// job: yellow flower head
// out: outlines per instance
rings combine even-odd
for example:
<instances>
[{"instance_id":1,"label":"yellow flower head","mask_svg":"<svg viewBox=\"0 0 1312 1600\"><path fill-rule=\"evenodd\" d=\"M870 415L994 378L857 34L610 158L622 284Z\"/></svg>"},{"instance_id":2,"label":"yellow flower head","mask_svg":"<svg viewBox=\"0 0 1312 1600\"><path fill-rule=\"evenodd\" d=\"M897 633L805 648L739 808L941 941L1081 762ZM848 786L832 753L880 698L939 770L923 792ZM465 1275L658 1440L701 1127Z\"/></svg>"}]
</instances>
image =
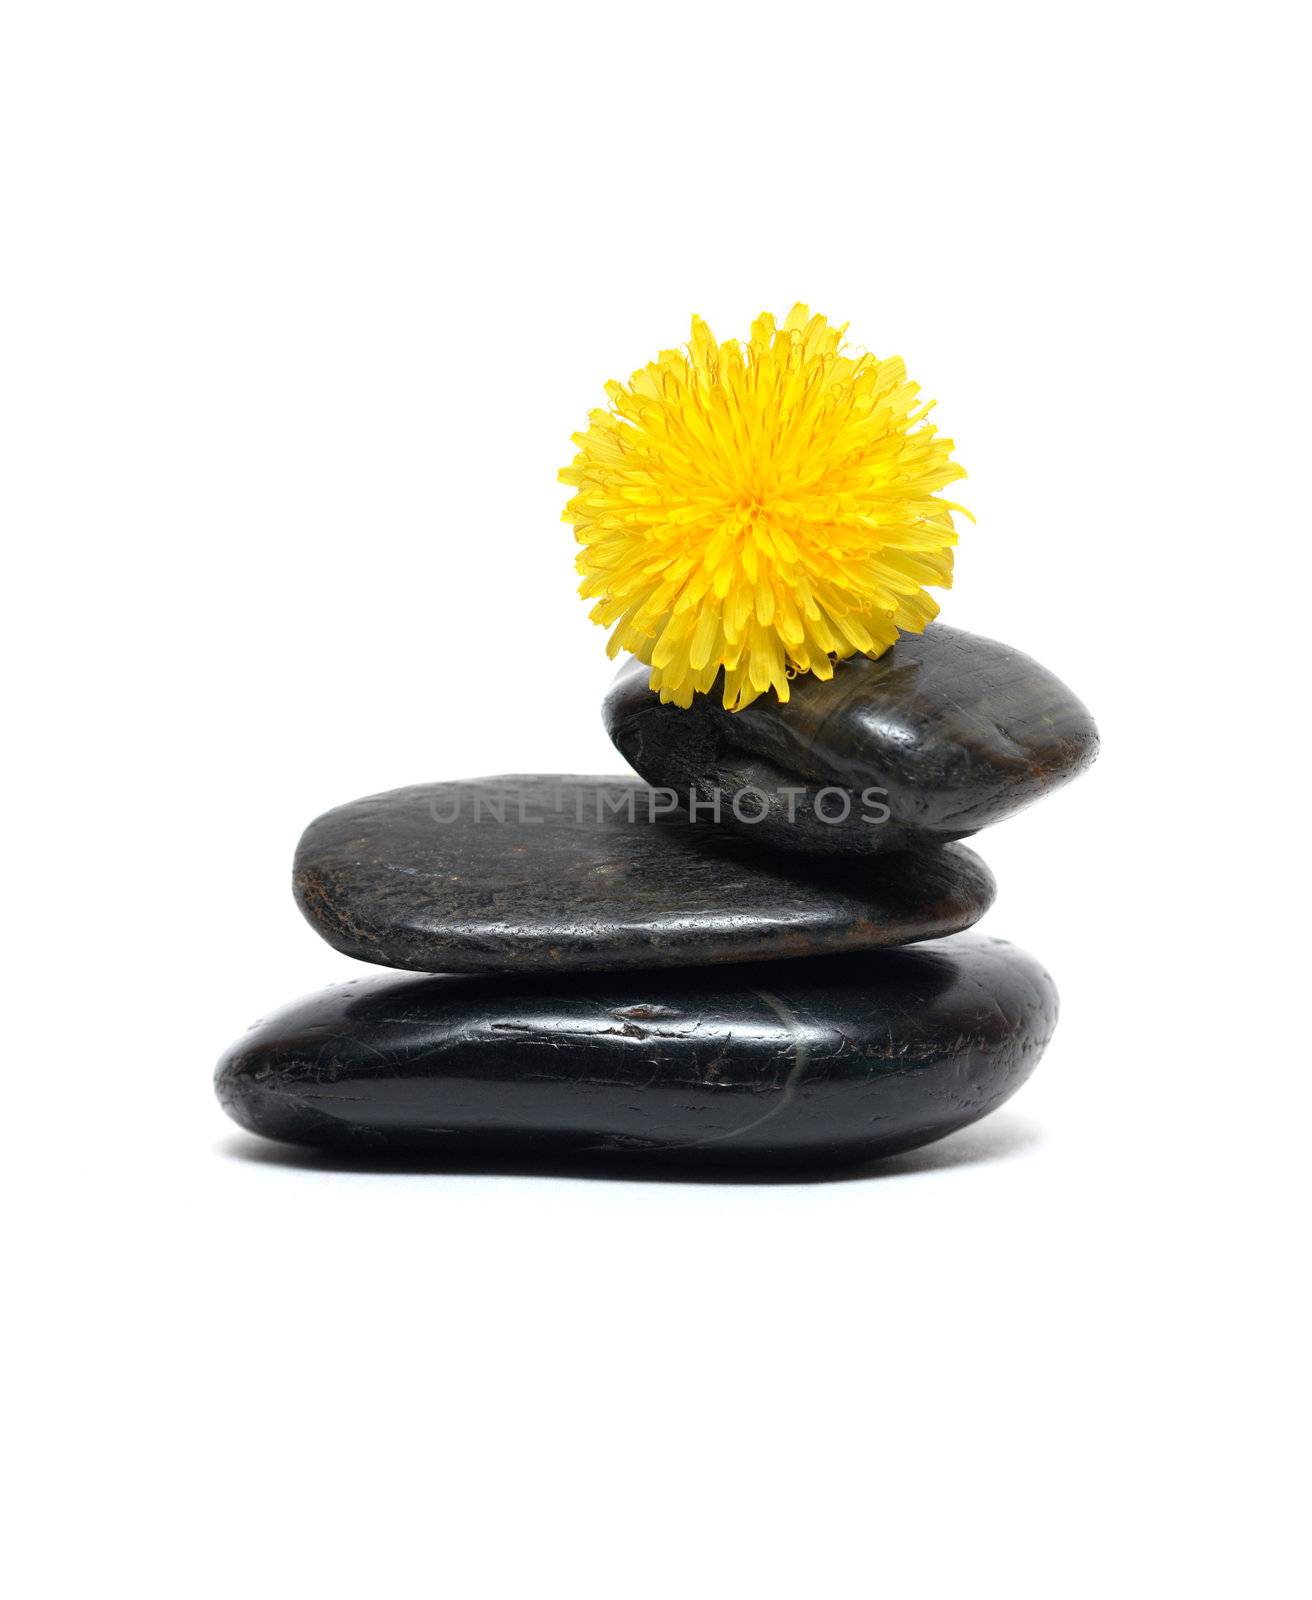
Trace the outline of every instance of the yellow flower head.
<instances>
[{"instance_id":1,"label":"yellow flower head","mask_svg":"<svg viewBox=\"0 0 1312 1600\"><path fill-rule=\"evenodd\" d=\"M938 436L900 359L841 353L844 331L797 304L781 327L765 312L753 324L745 350L737 340L717 345L706 323L694 316L689 349L664 351L625 385L607 384L612 411L592 411L587 431L573 436L580 452L559 479L577 488L563 515L575 528L582 596L596 600L591 619L613 629L607 653L626 648L652 667L651 688L682 707L711 689L723 668L723 704L738 711L771 687L782 702L789 698L788 678L801 671L831 678L834 659L883 653L903 629L920 632L939 610L922 585L951 586L954 504L935 495L965 472L951 460L952 441Z\"/></svg>"}]
</instances>

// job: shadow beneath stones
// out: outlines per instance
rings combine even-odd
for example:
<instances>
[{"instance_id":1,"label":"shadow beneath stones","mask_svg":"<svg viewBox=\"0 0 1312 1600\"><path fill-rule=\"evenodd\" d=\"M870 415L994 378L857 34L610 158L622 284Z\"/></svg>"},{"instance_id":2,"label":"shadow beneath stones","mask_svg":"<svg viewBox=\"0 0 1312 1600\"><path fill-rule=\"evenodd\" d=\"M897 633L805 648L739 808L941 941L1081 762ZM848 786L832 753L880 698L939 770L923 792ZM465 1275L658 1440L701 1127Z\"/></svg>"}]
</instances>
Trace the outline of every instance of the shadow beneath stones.
<instances>
[{"instance_id":1,"label":"shadow beneath stones","mask_svg":"<svg viewBox=\"0 0 1312 1600\"><path fill-rule=\"evenodd\" d=\"M458 1162L410 1154L387 1155L328 1151L280 1144L242 1133L220 1141L215 1150L224 1158L246 1163L336 1174L556 1178L574 1180L730 1185L789 1185L849 1182L907 1176L1002 1161L1039 1145L1042 1136L1038 1127L1013 1113L1001 1112L922 1148L854 1165L820 1169L800 1167L753 1168L703 1165L681 1165L652 1156L618 1159L599 1156L574 1159L474 1159Z\"/></svg>"}]
</instances>

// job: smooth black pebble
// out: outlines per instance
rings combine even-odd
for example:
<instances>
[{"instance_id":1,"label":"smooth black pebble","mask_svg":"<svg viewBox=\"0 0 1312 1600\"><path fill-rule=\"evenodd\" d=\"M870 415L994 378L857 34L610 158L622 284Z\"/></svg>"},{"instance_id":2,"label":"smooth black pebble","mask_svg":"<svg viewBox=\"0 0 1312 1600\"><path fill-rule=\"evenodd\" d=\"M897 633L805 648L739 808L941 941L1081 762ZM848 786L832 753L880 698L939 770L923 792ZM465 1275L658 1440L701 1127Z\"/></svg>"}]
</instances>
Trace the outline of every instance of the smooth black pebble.
<instances>
[{"instance_id":1,"label":"smooth black pebble","mask_svg":"<svg viewBox=\"0 0 1312 1600\"><path fill-rule=\"evenodd\" d=\"M550 972L648 969L791 958L902 945L971 927L992 902L996 885L983 861L959 845L855 863L789 859L717 827L661 815L661 798L638 780L541 775L419 785L361 799L329 812L309 825L297 850L293 879L296 902L318 933L346 955L385 966L428 972Z\"/></svg>"},{"instance_id":2,"label":"smooth black pebble","mask_svg":"<svg viewBox=\"0 0 1312 1600\"><path fill-rule=\"evenodd\" d=\"M875 661L861 657L838 663L829 682L807 674L792 681L788 704L765 696L738 713L726 712L714 693L695 697L691 709L662 704L648 686L649 668L634 660L621 670L603 706L604 723L619 752L644 779L708 807L718 794L721 826L778 848L834 856L866 855L958 840L1010 815L1079 774L1098 754L1098 731L1088 710L1057 677L1021 652L991 640L934 623L921 635L906 635Z\"/></svg>"},{"instance_id":3,"label":"smooth black pebble","mask_svg":"<svg viewBox=\"0 0 1312 1600\"><path fill-rule=\"evenodd\" d=\"M910 949L721 970L546 979L397 976L350 982L302 1001L259 1023L220 1061L215 1084L224 1109L243 1127L270 1138L367 1156L417 1155L438 1165L504 1161L662 1162L706 1166L842 1166L924 1145L986 1115L1012 1094L1035 1067L1056 1025L1057 997L1053 982L1034 959L1005 941L972 933Z\"/></svg>"}]
</instances>

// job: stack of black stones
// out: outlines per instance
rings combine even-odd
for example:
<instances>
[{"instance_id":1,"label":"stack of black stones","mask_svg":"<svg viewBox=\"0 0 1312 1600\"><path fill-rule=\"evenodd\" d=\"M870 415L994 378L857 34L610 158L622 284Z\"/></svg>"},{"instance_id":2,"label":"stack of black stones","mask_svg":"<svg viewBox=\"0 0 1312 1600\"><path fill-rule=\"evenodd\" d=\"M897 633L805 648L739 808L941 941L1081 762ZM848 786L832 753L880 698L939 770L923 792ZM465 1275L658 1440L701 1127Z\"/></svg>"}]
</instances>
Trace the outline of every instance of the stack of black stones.
<instances>
[{"instance_id":1,"label":"stack of black stones","mask_svg":"<svg viewBox=\"0 0 1312 1600\"><path fill-rule=\"evenodd\" d=\"M839 663L830 681L798 677L787 705L766 697L731 715L709 694L686 710L660 703L640 662L623 668L603 708L610 737L640 777L536 776L423 784L361 799L325 814L307 828L295 858L294 895L310 923L337 951L403 973L346 982L257 1024L218 1066L221 1103L248 1130L297 1144L463 1165L503 1161L818 1167L862 1162L931 1142L989 1113L1016 1090L1038 1061L1056 1024L1057 991L1036 960L1003 940L966 932L990 906L995 886L985 863L958 842L1081 772L1098 750L1090 713L1054 676L1014 649L936 624L877 658Z\"/></svg>"}]
</instances>

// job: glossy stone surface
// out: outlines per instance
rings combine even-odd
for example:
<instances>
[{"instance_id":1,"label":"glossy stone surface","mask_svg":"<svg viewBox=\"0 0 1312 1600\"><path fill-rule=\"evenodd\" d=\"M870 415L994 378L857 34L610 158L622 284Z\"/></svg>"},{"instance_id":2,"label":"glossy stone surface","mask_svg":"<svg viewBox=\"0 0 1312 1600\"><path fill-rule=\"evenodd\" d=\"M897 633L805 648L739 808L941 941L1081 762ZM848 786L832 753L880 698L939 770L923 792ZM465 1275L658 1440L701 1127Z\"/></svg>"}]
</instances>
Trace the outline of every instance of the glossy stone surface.
<instances>
[{"instance_id":1,"label":"glossy stone surface","mask_svg":"<svg viewBox=\"0 0 1312 1600\"><path fill-rule=\"evenodd\" d=\"M995 886L987 867L972 853L957 846L856 864L789 860L716 828L660 815L661 799L637 780L548 776L511 777L415 786L361 799L317 818L299 842L294 871L295 899L318 933L341 952L377 964L426 972L603 971L791 958L903 944L955 932L974 924L992 901Z\"/></svg>"},{"instance_id":2,"label":"glossy stone surface","mask_svg":"<svg viewBox=\"0 0 1312 1600\"><path fill-rule=\"evenodd\" d=\"M909 949L712 971L544 978L392 977L346 983L298 1003L255 1025L219 1064L215 1087L226 1110L241 1126L274 1139L366 1154L421 1152L438 1162L506 1158L662 1161L707 1165L848 1164L926 1144L986 1115L1016 1090L1036 1064L1055 1026L1058 999L1052 981L1033 958L1001 940L970 934Z\"/></svg>"},{"instance_id":3,"label":"glossy stone surface","mask_svg":"<svg viewBox=\"0 0 1312 1600\"><path fill-rule=\"evenodd\" d=\"M731 715L710 695L697 697L689 710L663 705L647 685L650 669L634 660L621 670L603 706L606 729L625 758L650 784L672 788L685 802L690 791L707 804L719 789L721 825L778 848L832 855L864 855L959 839L1014 813L1081 772L1097 756L1098 731L1087 709L1055 676L1023 654L1002 644L935 623L922 636L906 635L877 661L859 658L838 664L829 683L808 674L793 680L787 705L766 697ZM761 823L743 823L734 816L732 799L750 787L768 798L741 795L738 810L752 817L769 805Z\"/></svg>"}]
</instances>

